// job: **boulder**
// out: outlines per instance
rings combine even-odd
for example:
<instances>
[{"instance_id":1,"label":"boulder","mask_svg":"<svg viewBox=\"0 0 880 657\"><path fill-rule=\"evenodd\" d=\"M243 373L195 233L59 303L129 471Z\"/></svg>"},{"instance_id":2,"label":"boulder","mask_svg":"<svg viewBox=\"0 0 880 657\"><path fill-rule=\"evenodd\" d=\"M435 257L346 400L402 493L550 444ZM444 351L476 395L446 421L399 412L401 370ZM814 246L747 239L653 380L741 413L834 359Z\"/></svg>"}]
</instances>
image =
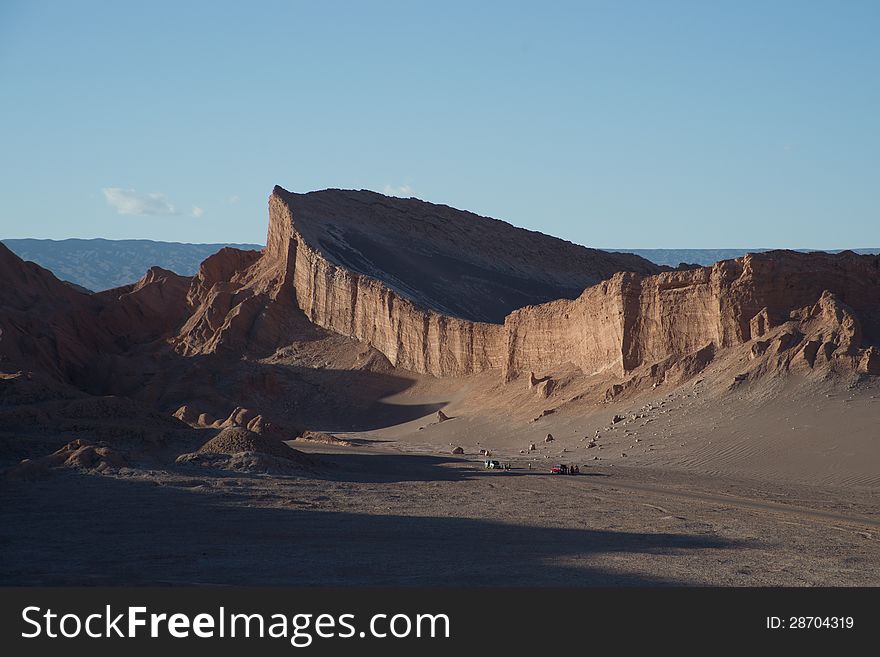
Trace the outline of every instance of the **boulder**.
<instances>
[{"instance_id":1,"label":"boulder","mask_svg":"<svg viewBox=\"0 0 880 657\"><path fill-rule=\"evenodd\" d=\"M770 320L768 308L764 307L761 311L752 318L749 323L750 331L750 337L753 339L765 335L772 326Z\"/></svg>"},{"instance_id":2,"label":"boulder","mask_svg":"<svg viewBox=\"0 0 880 657\"><path fill-rule=\"evenodd\" d=\"M216 422L215 418L211 415L207 413L203 413L198 416L197 423L198 427L209 427L215 424Z\"/></svg>"},{"instance_id":3,"label":"boulder","mask_svg":"<svg viewBox=\"0 0 880 657\"><path fill-rule=\"evenodd\" d=\"M543 398L548 398L552 393L555 388L555 382L552 378L548 378L538 383L535 387L536 393Z\"/></svg>"},{"instance_id":4,"label":"boulder","mask_svg":"<svg viewBox=\"0 0 880 657\"><path fill-rule=\"evenodd\" d=\"M221 425L223 428L230 427L247 427L250 422L257 416L257 413L253 410L241 407L236 407L228 417Z\"/></svg>"},{"instance_id":5,"label":"boulder","mask_svg":"<svg viewBox=\"0 0 880 657\"><path fill-rule=\"evenodd\" d=\"M173 416L191 426L197 426L199 419L199 413L189 405L182 405L174 412Z\"/></svg>"},{"instance_id":6,"label":"boulder","mask_svg":"<svg viewBox=\"0 0 880 657\"><path fill-rule=\"evenodd\" d=\"M872 346L864 350L859 366L860 371L872 375L880 375L880 349Z\"/></svg>"}]
</instances>

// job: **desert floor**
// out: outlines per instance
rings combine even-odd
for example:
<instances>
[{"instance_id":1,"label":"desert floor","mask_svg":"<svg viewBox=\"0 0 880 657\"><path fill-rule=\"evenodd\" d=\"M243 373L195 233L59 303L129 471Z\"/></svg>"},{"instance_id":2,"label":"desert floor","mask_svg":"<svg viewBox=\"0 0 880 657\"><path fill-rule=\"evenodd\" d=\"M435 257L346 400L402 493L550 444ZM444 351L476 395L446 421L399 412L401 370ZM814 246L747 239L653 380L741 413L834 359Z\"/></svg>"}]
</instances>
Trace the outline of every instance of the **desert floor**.
<instances>
[{"instance_id":1,"label":"desert floor","mask_svg":"<svg viewBox=\"0 0 880 657\"><path fill-rule=\"evenodd\" d=\"M652 390L619 403L569 404L540 419L518 397L500 398L490 379L474 379L439 390L431 380L380 402L411 418L382 428L337 433L355 446L296 441L289 444L318 458L316 465L286 476L214 469L174 462L176 452L104 475L62 468L34 481L0 476L0 582L5 584L396 585L482 586L583 585L880 585L880 383L873 379L851 384L807 380L752 387L710 386L699 381L671 390ZM505 471L485 470L480 449L513 467ZM579 463L580 476L549 474L551 464ZM452 419L438 423L437 406ZM462 446L465 455L452 455L453 446Z\"/></svg>"},{"instance_id":2,"label":"desert floor","mask_svg":"<svg viewBox=\"0 0 880 657\"><path fill-rule=\"evenodd\" d=\"M375 442L363 447L296 446L319 455L322 463L308 478L233 473L179 466L158 470L126 469L113 476L63 471L36 482L4 480L0 516L0 580L7 584L390 585L487 586L574 585L880 585L880 523L876 492L752 481L645 467L587 466L580 476L551 475L533 459L514 458L511 471L486 471L478 458L404 452L393 444Z\"/></svg>"}]
</instances>

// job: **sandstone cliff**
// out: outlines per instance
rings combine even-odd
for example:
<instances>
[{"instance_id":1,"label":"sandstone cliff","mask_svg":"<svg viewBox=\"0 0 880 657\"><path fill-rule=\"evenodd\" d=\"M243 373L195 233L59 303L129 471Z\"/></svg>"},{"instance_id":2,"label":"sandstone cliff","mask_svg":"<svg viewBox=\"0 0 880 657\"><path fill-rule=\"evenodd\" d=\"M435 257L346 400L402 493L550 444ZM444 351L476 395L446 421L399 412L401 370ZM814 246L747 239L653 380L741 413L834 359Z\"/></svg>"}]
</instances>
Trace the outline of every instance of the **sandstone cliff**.
<instances>
[{"instance_id":1,"label":"sandstone cliff","mask_svg":"<svg viewBox=\"0 0 880 657\"><path fill-rule=\"evenodd\" d=\"M0 296L0 356L25 368L31 363L69 382L114 354L122 357L131 347L169 340L181 356L218 353L267 355L295 340L308 340L320 329L354 339L383 355L393 367L436 376L460 376L495 370L507 381L532 372L541 376L570 363L586 374L604 373L623 380L642 368L653 368L651 376L686 376L705 366L718 351L753 341L753 356L772 354L781 363L841 363L866 372L877 372L880 337L880 256L777 251L755 254L707 267L647 274L630 271L618 272L576 296L517 308L496 324L461 317L479 314L479 289L516 290L519 295L494 297L495 304L576 281L573 263L592 262L588 278L612 262L620 266L641 264L604 253L596 265L590 252L559 241L533 237L547 268L539 272L538 258L509 258L522 234L507 224L412 200L388 199L371 193L331 191L297 196L276 188L269 200L270 225L264 252L223 249L206 260L192 279L154 267L137 284L91 296L79 294L36 265L24 263L0 246L0 267L10 284ZM436 265L440 255L451 266L449 276ZM461 282L462 262L469 264L467 284ZM413 231L406 230L407 212L412 212ZM391 245L394 238L401 246L399 259ZM552 385L541 386L544 396L551 394ZM430 265L418 264L418 252ZM454 306L458 315L441 311ZM536 279L535 288L521 283Z\"/></svg>"},{"instance_id":2,"label":"sandstone cliff","mask_svg":"<svg viewBox=\"0 0 880 657\"><path fill-rule=\"evenodd\" d=\"M397 367L439 376L467 374L500 367L502 360L502 326L469 321L420 307L381 281L345 268L332 262L305 239L299 228L303 221L298 221L286 197L277 188L270 201L270 227L266 253L295 295L297 304L312 323L335 332L364 341L379 350Z\"/></svg>"},{"instance_id":3,"label":"sandstone cliff","mask_svg":"<svg viewBox=\"0 0 880 657\"><path fill-rule=\"evenodd\" d=\"M857 359L860 348L878 339L880 303L880 257L850 253L832 254L779 251L750 255L704 268L645 276L623 273L587 290L575 301L564 300L514 311L505 321L506 353L504 376L509 379L529 371L544 371L564 362L572 362L587 373L610 371L621 378L640 367L687 356L707 347L722 348L743 344L792 319L802 321L825 313L827 325L840 324L840 331L827 337L828 349ZM818 309L805 314L801 309L815 304Z\"/></svg>"},{"instance_id":4,"label":"sandstone cliff","mask_svg":"<svg viewBox=\"0 0 880 657\"><path fill-rule=\"evenodd\" d=\"M521 307L562 298L576 298L586 288L624 270L649 275L664 269L638 256L589 249L548 235L519 228L501 221L419 200L389 197L369 191L327 190L296 195L276 186L270 199L268 252L282 257L290 250L298 277L338 270L381 282L386 289L424 309L461 319L500 324L508 313ZM316 253L324 269L320 272L310 260ZM308 253L293 252L302 246Z\"/></svg>"},{"instance_id":5,"label":"sandstone cliff","mask_svg":"<svg viewBox=\"0 0 880 657\"><path fill-rule=\"evenodd\" d=\"M193 314L174 341L181 352L190 355L252 345L258 333L262 344L284 343L276 323L301 311L310 323L374 346L397 367L440 376L468 374L502 367L505 359L502 319L507 312L523 305L560 297L576 297L584 287L622 269L652 273L660 268L640 258L588 249L491 219L412 199L396 199L365 191L330 190L294 195L276 186L269 200L269 228L264 255L252 261L220 265L216 263L237 258L229 248L207 260L194 282L190 297ZM498 323L478 322L475 318L495 319Z\"/></svg>"},{"instance_id":6,"label":"sandstone cliff","mask_svg":"<svg viewBox=\"0 0 880 657\"><path fill-rule=\"evenodd\" d=\"M206 261L189 294L193 313L175 341L182 354L212 353L226 347L239 350L259 344L271 349L310 324L362 341L382 353L396 367L437 376L459 376L497 369L507 381L529 372L544 373L569 362L588 374L604 372L622 378L642 367L657 365L665 372L678 359L686 372L712 359L715 350L743 344L787 322L809 305L845 308L850 329L827 329L822 350L860 362L876 363L863 349L880 339L880 256L779 251L756 254L706 267L649 274L619 269L652 269L640 263L527 233L536 242L531 257L511 258L522 235L510 225L414 200L389 199L372 193L335 190L299 195L276 188L269 200L270 223L265 253L244 256L230 248ZM497 313L500 304L557 286L557 291L615 266L619 271L573 298L517 307L498 323L474 321L473 316ZM589 271L579 280L574 272L587 264ZM532 288L522 282L539 280ZM504 296L518 284L516 294Z\"/></svg>"}]
</instances>

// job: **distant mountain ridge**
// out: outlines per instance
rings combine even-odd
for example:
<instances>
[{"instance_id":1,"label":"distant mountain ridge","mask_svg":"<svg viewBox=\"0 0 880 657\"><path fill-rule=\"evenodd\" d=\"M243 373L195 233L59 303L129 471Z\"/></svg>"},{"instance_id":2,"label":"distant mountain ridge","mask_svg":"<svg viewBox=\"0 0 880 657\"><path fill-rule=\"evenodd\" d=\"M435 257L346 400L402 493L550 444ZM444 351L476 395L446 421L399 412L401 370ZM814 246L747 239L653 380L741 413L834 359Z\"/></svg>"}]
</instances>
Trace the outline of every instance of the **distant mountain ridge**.
<instances>
[{"instance_id":1,"label":"distant mountain ridge","mask_svg":"<svg viewBox=\"0 0 880 657\"><path fill-rule=\"evenodd\" d=\"M58 278L93 291L100 291L132 283L140 279L150 267L157 266L189 277L196 273L201 262L224 247L230 246L246 250L261 250L263 245L256 244L235 244L231 243L199 244L154 241L150 240L110 240L98 238L57 240L39 239L10 239L1 241L22 259L32 261L53 272Z\"/></svg>"},{"instance_id":2,"label":"distant mountain ridge","mask_svg":"<svg viewBox=\"0 0 880 657\"><path fill-rule=\"evenodd\" d=\"M135 282L151 267L156 266L187 276L196 274L201 262L224 247L232 247L245 250L260 250L264 248L262 244L222 243L199 244L142 240L112 240L97 238L56 240L42 239L6 239L0 241L24 260L30 260L51 271L59 278L92 291L100 291ZM604 250L638 255L656 264L675 267L682 263L709 266L719 261L741 257L747 253L758 253L772 250L764 248L742 249L637 249L616 248ZM858 254L880 254L880 247L851 249ZM840 250L829 250L834 253Z\"/></svg>"},{"instance_id":3,"label":"distant mountain ridge","mask_svg":"<svg viewBox=\"0 0 880 657\"><path fill-rule=\"evenodd\" d=\"M636 254L659 265L664 265L675 267L682 263L693 264L708 266L720 261L738 258L750 253L761 253L775 250L767 248L733 249L638 249L617 248L609 250ZM880 254L880 248L858 248L849 250L859 254ZM828 250L794 249L792 250L805 253L813 251L818 251L830 253L840 253L841 249Z\"/></svg>"}]
</instances>

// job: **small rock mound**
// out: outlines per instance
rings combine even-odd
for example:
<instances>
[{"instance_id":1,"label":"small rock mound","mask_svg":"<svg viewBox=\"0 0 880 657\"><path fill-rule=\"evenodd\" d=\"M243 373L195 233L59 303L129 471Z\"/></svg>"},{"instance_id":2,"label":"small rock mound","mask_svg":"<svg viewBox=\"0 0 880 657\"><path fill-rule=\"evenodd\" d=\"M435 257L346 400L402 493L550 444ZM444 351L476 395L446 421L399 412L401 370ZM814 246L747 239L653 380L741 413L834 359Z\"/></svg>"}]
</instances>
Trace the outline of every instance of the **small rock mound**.
<instances>
[{"instance_id":1,"label":"small rock mound","mask_svg":"<svg viewBox=\"0 0 880 657\"><path fill-rule=\"evenodd\" d=\"M548 378L535 386L535 391L536 389L538 395L544 398L547 398L551 395L555 388L556 384L554 380L550 378Z\"/></svg>"},{"instance_id":2,"label":"small rock mound","mask_svg":"<svg viewBox=\"0 0 880 657\"><path fill-rule=\"evenodd\" d=\"M457 446L459 447L455 447L452 451L452 454L457 455L462 455L465 453L463 448L461 446Z\"/></svg>"},{"instance_id":3,"label":"small rock mound","mask_svg":"<svg viewBox=\"0 0 880 657\"><path fill-rule=\"evenodd\" d=\"M200 414L190 406L184 404L178 408L173 415L174 417L191 426L198 425Z\"/></svg>"},{"instance_id":4,"label":"small rock mound","mask_svg":"<svg viewBox=\"0 0 880 657\"><path fill-rule=\"evenodd\" d=\"M77 439L60 450L55 454L66 457L62 466L102 472L109 469L119 468L126 465L126 460L122 455L106 445L86 443Z\"/></svg>"},{"instance_id":5,"label":"small rock mound","mask_svg":"<svg viewBox=\"0 0 880 657\"><path fill-rule=\"evenodd\" d=\"M297 440L301 440L326 444L345 446L353 446L352 442L348 440L340 438L334 435L317 431L305 431L297 437Z\"/></svg>"},{"instance_id":6,"label":"small rock mound","mask_svg":"<svg viewBox=\"0 0 880 657\"><path fill-rule=\"evenodd\" d=\"M230 427L223 430L193 453L182 454L177 459L177 463L184 463L217 469L274 474L290 474L295 473L314 463L313 458L304 453L289 447L280 440L269 436L261 435L240 427Z\"/></svg>"},{"instance_id":7,"label":"small rock mound","mask_svg":"<svg viewBox=\"0 0 880 657\"><path fill-rule=\"evenodd\" d=\"M880 375L880 350L873 346L866 348L860 363L860 370L868 374L875 375Z\"/></svg>"},{"instance_id":8,"label":"small rock mound","mask_svg":"<svg viewBox=\"0 0 880 657\"><path fill-rule=\"evenodd\" d=\"M223 430L196 451L202 454L207 453L232 455L244 452L254 452L292 460L304 460L308 457L303 453L289 447L280 440L255 433L247 429L239 427L230 427Z\"/></svg>"},{"instance_id":9,"label":"small rock mound","mask_svg":"<svg viewBox=\"0 0 880 657\"><path fill-rule=\"evenodd\" d=\"M173 414L174 417L183 422L196 429L221 427L221 423L216 420L211 414L201 412L191 405L185 404L177 409Z\"/></svg>"},{"instance_id":10,"label":"small rock mound","mask_svg":"<svg viewBox=\"0 0 880 657\"><path fill-rule=\"evenodd\" d=\"M102 443L93 443L78 439L67 444L50 455L34 459L26 459L9 471L9 476L18 479L31 479L48 475L53 468L63 467L74 468L87 471L102 472L127 466L127 460L122 454Z\"/></svg>"},{"instance_id":11,"label":"small rock mound","mask_svg":"<svg viewBox=\"0 0 880 657\"><path fill-rule=\"evenodd\" d=\"M249 421L246 428L250 431L261 435L274 438L280 440L288 440L296 437L296 432L268 420L261 415L258 415Z\"/></svg>"},{"instance_id":12,"label":"small rock mound","mask_svg":"<svg viewBox=\"0 0 880 657\"><path fill-rule=\"evenodd\" d=\"M535 376L534 372L529 371L528 386L530 390L535 390L539 397L548 398L556 387L556 383L550 376L546 376L539 378Z\"/></svg>"},{"instance_id":13,"label":"small rock mound","mask_svg":"<svg viewBox=\"0 0 880 657\"><path fill-rule=\"evenodd\" d=\"M230 455L211 453L190 453L179 456L177 462L214 469L241 472L277 475L301 474L305 465L289 458L270 455L257 452L247 451Z\"/></svg>"},{"instance_id":14,"label":"small rock mound","mask_svg":"<svg viewBox=\"0 0 880 657\"><path fill-rule=\"evenodd\" d=\"M241 407L236 407L228 417L221 425L223 428L232 427L247 427L250 422L256 418L259 415L253 410Z\"/></svg>"},{"instance_id":15,"label":"small rock mound","mask_svg":"<svg viewBox=\"0 0 880 657\"><path fill-rule=\"evenodd\" d=\"M203 413L199 415L197 422L198 426L203 427L208 427L214 425L216 421L214 417L207 413Z\"/></svg>"}]
</instances>

